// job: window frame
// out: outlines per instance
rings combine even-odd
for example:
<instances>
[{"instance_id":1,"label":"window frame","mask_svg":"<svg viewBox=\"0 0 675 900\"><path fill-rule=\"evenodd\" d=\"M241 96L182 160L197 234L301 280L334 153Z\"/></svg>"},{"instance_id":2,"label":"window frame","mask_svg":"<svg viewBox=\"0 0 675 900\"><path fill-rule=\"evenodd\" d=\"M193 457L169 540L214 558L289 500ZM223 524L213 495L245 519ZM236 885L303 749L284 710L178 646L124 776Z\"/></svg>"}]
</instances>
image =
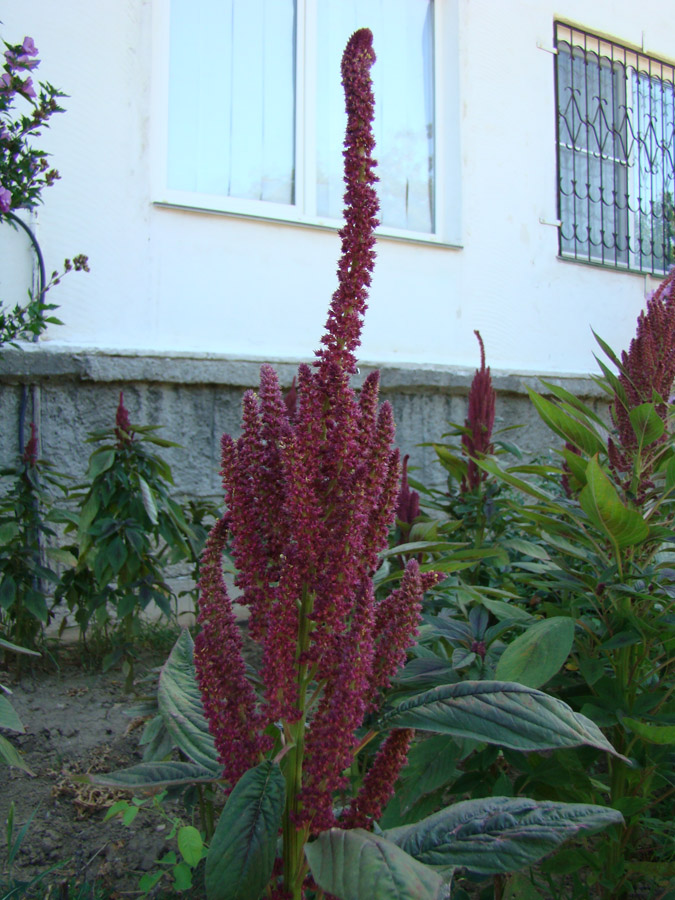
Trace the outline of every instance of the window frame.
<instances>
[{"instance_id":1,"label":"window frame","mask_svg":"<svg viewBox=\"0 0 675 900\"><path fill-rule=\"evenodd\" d=\"M554 66L556 134L556 180L558 223L558 255L560 259L648 276L663 277L675 261L672 257L663 259L663 267L658 266L654 248L651 254L643 253L640 244L638 219L641 199L640 176L636 162L643 142L638 141L639 123L636 129L639 110L636 101L636 81L643 77L668 85L671 91L675 91L675 64L602 35L588 31L566 21L554 20ZM563 198L568 195L563 193L562 156L565 151L574 155L591 154L590 148L566 144L561 133L561 120L559 60L562 52L570 58L572 69L576 50L582 58L594 53L600 66L605 62L620 70L623 83L623 103L612 112L612 136L617 141L615 123L623 108L626 148L626 158L600 155L600 162L606 161L613 164L616 178L616 166L625 167L626 189L626 250L615 246L606 248L602 239L595 247L590 239L583 241L575 237L578 222L575 210L573 220L566 223L573 226L571 237L564 237ZM608 209L617 220L617 197ZM573 244L573 249L566 249L563 243ZM653 204L654 198L651 192L647 199ZM561 52L559 47L563 42L567 48ZM601 211L601 226L606 223ZM653 230L654 216L649 219ZM591 218L589 202L589 228ZM675 159L672 172L675 176ZM662 75L670 73L670 79ZM586 77L584 88L589 84Z\"/></svg>"},{"instance_id":2,"label":"window frame","mask_svg":"<svg viewBox=\"0 0 675 900\"><path fill-rule=\"evenodd\" d=\"M295 204L287 204L172 189L168 187L167 178L169 88L170 0L155 0L153 35L153 56L152 201L155 206L214 213L272 222L331 230L341 228L342 220L316 214L316 79L305 77L305 73L315 71L317 58L316 32L318 0L296 0L296 39ZM435 171L434 232L420 232L385 226L378 226L377 235L400 240L460 247L460 192L458 0L433 0Z\"/></svg>"}]
</instances>

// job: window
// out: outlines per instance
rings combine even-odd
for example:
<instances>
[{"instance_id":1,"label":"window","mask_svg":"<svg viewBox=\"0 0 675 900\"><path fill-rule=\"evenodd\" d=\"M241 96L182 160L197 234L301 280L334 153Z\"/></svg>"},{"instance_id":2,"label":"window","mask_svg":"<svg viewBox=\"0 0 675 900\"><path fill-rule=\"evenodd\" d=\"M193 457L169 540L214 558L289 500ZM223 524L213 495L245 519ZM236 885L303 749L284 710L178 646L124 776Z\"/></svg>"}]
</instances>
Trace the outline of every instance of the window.
<instances>
[{"instance_id":1,"label":"window","mask_svg":"<svg viewBox=\"0 0 675 900\"><path fill-rule=\"evenodd\" d=\"M675 261L675 91L673 66L600 37L561 23L555 23L559 218L560 222L560 256L660 275Z\"/></svg>"},{"instance_id":2,"label":"window","mask_svg":"<svg viewBox=\"0 0 675 900\"><path fill-rule=\"evenodd\" d=\"M382 226L391 233L433 239L449 232L443 216L448 196L436 167L440 149L436 76L440 4L455 7L453 0L196 0L165 0L165 40L168 47L164 173L159 202L315 224L333 224L341 219L343 206L342 149L346 120L340 75L340 58L349 35L360 26L373 30L377 60L372 70L376 100L375 124ZM458 140L442 144L449 159L458 154Z\"/></svg>"}]
</instances>

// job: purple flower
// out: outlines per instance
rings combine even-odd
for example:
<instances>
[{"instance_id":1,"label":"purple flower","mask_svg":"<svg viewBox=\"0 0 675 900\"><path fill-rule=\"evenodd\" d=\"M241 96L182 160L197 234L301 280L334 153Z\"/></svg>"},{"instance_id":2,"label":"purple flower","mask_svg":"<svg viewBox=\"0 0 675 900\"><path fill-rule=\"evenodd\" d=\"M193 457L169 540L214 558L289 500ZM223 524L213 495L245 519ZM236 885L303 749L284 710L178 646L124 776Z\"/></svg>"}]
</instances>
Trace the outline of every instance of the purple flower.
<instances>
[{"instance_id":1,"label":"purple flower","mask_svg":"<svg viewBox=\"0 0 675 900\"><path fill-rule=\"evenodd\" d=\"M34 98L37 96L33 86L32 78L28 77L21 85L19 88L20 93L29 98Z\"/></svg>"},{"instance_id":2,"label":"purple flower","mask_svg":"<svg viewBox=\"0 0 675 900\"><path fill-rule=\"evenodd\" d=\"M13 78L11 74L7 73L3 73L0 77L0 91L11 90L13 82Z\"/></svg>"},{"instance_id":3,"label":"purple flower","mask_svg":"<svg viewBox=\"0 0 675 900\"><path fill-rule=\"evenodd\" d=\"M37 429L35 423L31 421L30 425L31 431L31 436L25 447L22 459L24 463L34 468L38 459L38 450Z\"/></svg>"},{"instance_id":4,"label":"purple flower","mask_svg":"<svg viewBox=\"0 0 675 900\"><path fill-rule=\"evenodd\" d=\"M123 392L120 392L118 407L116 415L116 424L115 431L118 441L118 445L120 448L131 443L134 438L134 433L131 426L127 409L124 404Z\"/></svg>"},{"instance_id":5,"label":"purple flower","mask_svg":"<svg viewBox=\"0 0 675 900\"><path fill-rule=\"evenodd\" d=\"M36 47L32 38L27 35L24 39L22 46L22 49L25 54L29 56L36 56L38 52L37 46Z\"/></svg>"},{"instance_id":6,"label":"purple flower","mask_svg":"<svg viewBox=\"0 0 675 900\"><path fill-rule=\"evenodd\" d=\"M0 186L0 212L9 212L11 208L11 201L12 197L11 192L4 187Z\"/></svg>"}]
</instances>

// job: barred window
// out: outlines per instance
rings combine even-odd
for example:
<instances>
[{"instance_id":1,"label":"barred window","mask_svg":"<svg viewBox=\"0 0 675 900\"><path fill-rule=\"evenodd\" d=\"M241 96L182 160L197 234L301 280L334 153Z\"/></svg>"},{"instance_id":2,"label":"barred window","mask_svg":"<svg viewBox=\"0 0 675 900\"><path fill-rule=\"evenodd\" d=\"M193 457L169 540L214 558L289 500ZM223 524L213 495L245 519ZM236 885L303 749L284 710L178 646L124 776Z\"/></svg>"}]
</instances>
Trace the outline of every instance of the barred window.
<instances>
[{"instance_id":1,"label":"barred window","mask_svg":"<svg viewBox=\"0 0 675 900\"><path fill-rule=\"evenodd\" d=\"M561 257L662 275L675 261L675 67L664 62L563 23L555 22L557 119L559 247Z\"/></svg>"}]
</instances>

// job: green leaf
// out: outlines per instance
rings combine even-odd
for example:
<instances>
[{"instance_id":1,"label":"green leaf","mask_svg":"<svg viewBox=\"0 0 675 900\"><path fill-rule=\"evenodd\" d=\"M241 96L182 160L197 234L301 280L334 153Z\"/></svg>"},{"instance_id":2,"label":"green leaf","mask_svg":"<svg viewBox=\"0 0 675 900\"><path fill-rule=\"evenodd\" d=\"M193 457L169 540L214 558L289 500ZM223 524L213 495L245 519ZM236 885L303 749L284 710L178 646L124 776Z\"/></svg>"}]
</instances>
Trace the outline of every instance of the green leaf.
<instances>
[{"instance_id":1,"label":"green leaf","mask_svg":"<svg viewBox=\"0 0 675 900\"><path fill-rule=\"evenodd\" d=\"M480 603L500 621L510 621L522 623L529 623L534 619L530 613L513 604L480 596Z\"/></svg>"},{"instance_id":2,"label":"green leaf","mask_svg":"<svg viewBox=\"0 0 675 900\"><path fill-rule=\"evenodd\" d=\"M584 716L574 712L567 704L535 689L513 683L494 681L467 681L435 688L401 702L397 707L385 711L376 724L380 729L407 728L450 734L501 745L518 750L539 750L578 746L586 744L619 756L596 725Z\"/></svg>"},{"instance_id":3,"label":"green leaf","mask_svg":"<svg viewBox=\"0 0 675 900\"><path fill-rule=\"evenodd\" d=\"M639 512L624 506L613 485L595 457L588 461L586 472L587 483L579 495L579 501L588 518L601 530L605 532L618 547L638 544L648 536L649 528Z\"/></svg>"},{"instance_id":4,"label":"green leaf","mask_svg":"<svg viewBox=\"0 0 675 900\"><path fill-rule=\"evenodd\" d=\"M131 789L165 787L176 785L190 785L196 783L209 783L217 780L212 771L197 764L179 761L154 761L144 762L128 768L105 774L90 774L76 778L81 782L101 785L111 787Z\"/></svg>"},{"instance_id":5,"label":"green leaf","mask_svg":"<svg viewBox=\"0 0 675 900\"><path fill-rule=\"evenodd\" d=\"M623 725L627 726L631 731L649 743L661 745L671 745L675 744L675 725L660 726L642 722L628 717L623 717L621 721Z\"/></svg>"},{"instance_id":6,"label":"green leaf","mask_svg":"<svg viewBox=\"0 0 675 900\"><path fill-rule=\"evenodd\" d=\"M25 729L15 709L6 697L0 694L0 727L9 730L19 733L24 733Z\"/></svg>"},{"instance_id":7,"label":"green leaf","mask_svg":"<svg viewBox=\"0 0 675 900\"><path fill-rule=\"evenodd\" d=\"M30 775L34 774L27 765L17 750L4 736L0 735L0 758L5 764L19 768L25 771Z\"/></svg>"},{"instance_id":8,"label":"green leaf","mask_svg":"<svg viewBox=\"0 0 675 900\"><path fill-rule=\"evenodd\" d=\"M629 418L636 437L639 449L650 445L660 438L665 433L665 425L663 421L656 411L653 403L644 403L629 410Z\"/></svg>"},{"instance_id":9,"label":"green leaf","mask_svg":"<svg viewBox=\"0 0 675 900\"><path fill-rule=\"evenodd\" d=\"M17 645L0 637L0 647L7 649L20 654L35 656L39 657L41 655L39 652Z\"/></svg>"},{"instance_id":10,"label":"green leaf","mask_svg":"<svg viewBox=\"0 0 675 900\"><path fill-rule=\"evenodd\" d=\"M500 546L514 550L519 553L544 561L549 561L550 557L545 548L539 544L520 538L515 537L500 542Z\"/></svg>"},{"instance_id":11,"label":"green leaf","mask_svg":"<svg viewBox=\"0 0 675 900\"><path fill-rule=\"evenodd\" d=\"M106 471L113 465L115 458L115 448L102 448L93 452L90 458L88 470L86 476L88 480L93 481Z\"/></svg>"},{"instance_id":12,"label":"green leaf","mask_svg":"<svg viewBox=\"0 0 675 900\"><path fill-rule=\"evenodd\" d=\"M305 853L314 879L322 890L342 900L436 900L446 896L447 889L440 875L414 859L390 841L360 829L348 830L331 829L321 833L317 839L305 846Z\"/></svg>"},{"instance_id":13,"label":"green leaf","mask_svg":"<svg viewBox=\"0 0 675 900\"><path fill-rule=\"evenodd\" d=\"M155 873L150 872L143 875L139 881L138 886L140 891L149 892L155 886L164 875L164 871L154 872Z\"/></svg>"},{"instance_id":14,"label":"green leaf","mask_svg":"<svg viewBox=\"0 0 675 900\"><path fill-rule=\"evenodd\" d=\"M598 434L587 425L580 422L560 409L560 407L528 388L527 388L531 401L542 419L554 433L558 434L562 439L571 443L590 456L604 451L605 446Z\"/></svg>"},{"instance_id":15,"label":"green leaf","mask_svg":"<svg viewBox=\"0 0 675 900\"><path fill-rule=\"evenodd\" d=\"M14 578L10 575L5 575L5 576L0 583L0 607L5 610L9 610L15 602L16 596L16 583Z\"/></svg>"},{"instance_id":16,"label":"green leaf","mask_svg":"<svg viewBox=\"0 0 675 900\"><path fill-rule=\"evenodd\" d=\"M208 900L258 900L270 880L276 855L277 836L285 803L285 780L277 763L266 761L245 773L235 786L224 807L214 833L207 858L205 872L206 893Z\"/></svg>"},{"instance_id":17,"label":"green leaf","mask_svg":"<svg viewBox=\"0 0 675 900\"><path fill-rule=\"evenodd\" d=\"M193 826L184 826L179 829L177 837L178 849L186 863L193 868L200 862L204 845L200 832Z\"/></svg>"},{"instance_id":18,"label":"green leaf","mask_svg":"<svg viewBox=\"0 0 675 900\"><path fill-rule=\"evenodd\" d=\"M559 671L571 651L574 638L574 622L572 618L559 616L537 622L508 645L499 660L495 673L496 680L517 682L536 689L544 684Z\"/></svg>"},{"instance_id":19,"label":"green leaf","mask_svg":"<svg viewBox=\"0 0 675 900\"><path fill-rule=\"evenodd\" d=\"M38 620L44 624L48 623L48 609L44 595L38 591L31 588L26 590L22 598L22 602L25 609Z\"/></svg>"},{"instance_id":20,"label":"green leaf","mask_svg":"<svg viewBox=\"0 0 675 900\"><path fill-rule=\"evenodd\" d=\"M192 872L190 866L184 862L174 865L172 872L174 877L173 888L180 892L191 889L192 884Z\"/></svg>"},{"instance_id":21,"label":"green leaf","mask_svg":"<svg viewBox=\"0 0 675 900\"><path fill-rule=\"evenodd\" d=\"M158 515L153 493L150 487L142 476L139 476L139 484L143 505L148 517L153 525L157 525L158 521Z\"/></svg>"},{"instance_id":22,"label":"green leaf","mask_svg":"<svg viewBox=\"0 0 675 900\"><path fill-rule=\"evenodd\" d=\"M0 526L0 546L10 543L15 536L19 533L19 525L15 522L6 522Z\"/></svg>"},{"instance_id":23,"label":"green leaf","mask_svg":"<svg viewBox=\"0 0 675 900\"><path fill-rule=\"evenodd\" d=\"M520 873L516 873L509 877L505 885L502 900L544 900L543 896L533 885L530 880L526 875Z\"/></svg>"},{"instance_id":24,"label":"green leaf","mask_svg":"<svg viewBox=\"0 0 675 900\"><path fill-rule=\"evenodd\" d=\"M218 777L222 771L212 736L208 728L197 683L193 657L194 644L188 630L184 628L160 673L158 688L158 702L159 710L165 721L168 729L177 745L191 760Z\"/></svg>"},{"instance_id":25,"label":"green leaf","mask_svg":"<svg viewBox=\"0 0 675 900\"><path fill-rule=\"evenodd\" d=\"M535 801L525 798L490 797L460 802L411 825L400 826L386 832L386 837L419 861L434 867L463 867L485 875L509 872L531 865L559 847L564 841L579 834L593 834L611 825L623 823L623 818L617 810L593 805Z\"/></svg>"}]
</instances>

